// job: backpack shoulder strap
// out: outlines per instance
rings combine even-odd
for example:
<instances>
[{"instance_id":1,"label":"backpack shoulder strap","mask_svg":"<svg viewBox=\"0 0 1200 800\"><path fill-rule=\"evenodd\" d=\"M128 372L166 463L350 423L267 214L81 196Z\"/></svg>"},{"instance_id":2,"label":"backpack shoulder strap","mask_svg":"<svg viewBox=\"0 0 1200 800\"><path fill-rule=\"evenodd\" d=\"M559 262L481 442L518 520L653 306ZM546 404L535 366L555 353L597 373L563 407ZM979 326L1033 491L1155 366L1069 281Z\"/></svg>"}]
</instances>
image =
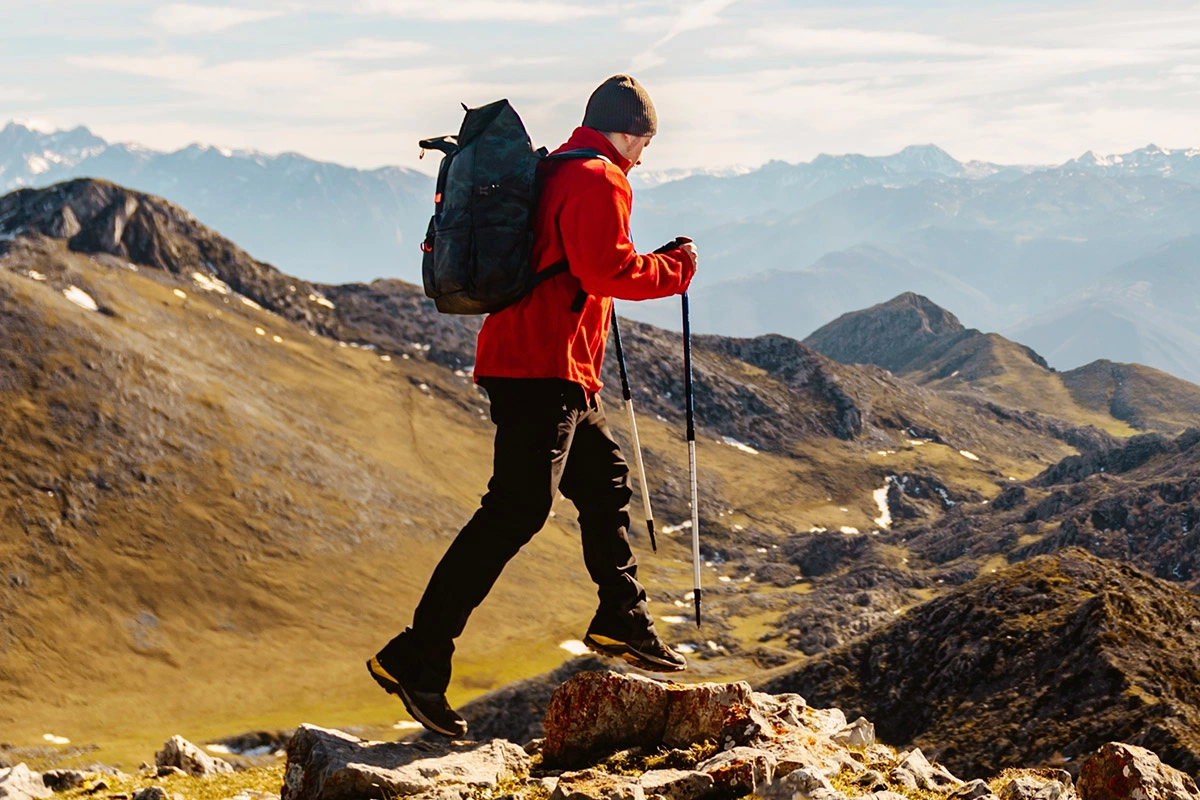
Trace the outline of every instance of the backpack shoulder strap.
<instances>
[{"instance_id":1,"label":"backpack shoulder strap","mask_svg":"<svg viewBox=\"0 0 1200 800\"><path fill-rule=\"evenodd\" d=\"M612 164L610 160L599 151L591 148L579 148L548 155L545 159L552 160L582 160L598 158Z\"/></svg>"}]
</instances>

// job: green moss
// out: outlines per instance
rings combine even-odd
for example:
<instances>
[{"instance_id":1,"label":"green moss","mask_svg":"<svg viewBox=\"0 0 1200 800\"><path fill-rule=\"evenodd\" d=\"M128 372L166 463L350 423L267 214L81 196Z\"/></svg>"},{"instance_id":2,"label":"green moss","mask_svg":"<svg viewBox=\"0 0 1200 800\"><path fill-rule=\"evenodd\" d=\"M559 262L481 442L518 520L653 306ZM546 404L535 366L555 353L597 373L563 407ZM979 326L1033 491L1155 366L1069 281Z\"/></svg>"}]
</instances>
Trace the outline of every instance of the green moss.
<instances>
[{"instance_id":1,"label":"green moss","mask_svg":"<svg viewBox=\"0 0 1200 800\"><path fill-rule=\"evenodd\" d=\"M284 764L266 768L258 768L204 777L196 777L175 775L164 777L142 774L130 776L120 779L108 776L96 776L79 788L59 795L68 800L80 800L97 796L95 789L102 781L109 788L99 796L122 794L130 796L136 791L153 786L161 786L169 795L177 793L187 800L225 800L243 792L259 792L276 796L280 794L283 782Z\"/></svg>"}]
</instances>

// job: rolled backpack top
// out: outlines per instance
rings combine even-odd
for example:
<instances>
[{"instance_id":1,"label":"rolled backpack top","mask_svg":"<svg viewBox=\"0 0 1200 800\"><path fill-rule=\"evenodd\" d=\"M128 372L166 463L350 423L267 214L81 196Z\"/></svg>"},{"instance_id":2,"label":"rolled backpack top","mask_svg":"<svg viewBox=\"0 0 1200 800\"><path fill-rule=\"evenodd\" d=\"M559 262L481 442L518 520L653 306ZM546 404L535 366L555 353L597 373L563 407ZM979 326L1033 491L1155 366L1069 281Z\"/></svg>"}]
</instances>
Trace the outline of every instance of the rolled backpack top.
<instances>
[{"instance_id":1,"label":"rolled backpack top","mask_svg":"<svg viewBox=\"0 0 1200 800\"><path fill-rule=\"evenodd\" d=\"M444 154L436 182L435 209L421 247L424 254L422 267L424 290L442 313L479 314L495 312L518 301L544 281L569 269L565 261L536 272L531 260L534 216L538 194L538 164L545 159L580 159L602 157L596 150L573 150L549 156L544 148L535 150L521 119L506 99L467 111L458 135L421 140L421 150L438 150Z\"/></svg>"}]
</instances>

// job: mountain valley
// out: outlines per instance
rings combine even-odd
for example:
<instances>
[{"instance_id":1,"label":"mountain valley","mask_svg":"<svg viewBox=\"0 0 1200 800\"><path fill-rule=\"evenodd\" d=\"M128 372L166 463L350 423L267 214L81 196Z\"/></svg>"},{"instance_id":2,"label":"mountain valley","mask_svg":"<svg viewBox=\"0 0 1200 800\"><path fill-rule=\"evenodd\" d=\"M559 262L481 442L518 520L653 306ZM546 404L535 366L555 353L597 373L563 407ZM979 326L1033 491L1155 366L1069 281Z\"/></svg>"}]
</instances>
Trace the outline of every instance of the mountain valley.
<instances>
[{"instance_id":1,"label":"mountain valley","mask_svg":"<svg viewBox=\"0 0 1200 800\"><path fill-rule=\"evenodd\" d=\"M434 563L476 504L491 467L487 399L470 381L477 319L438 315L417 287L395 279L337 285L303 280L258 260L172 202L103 181L81 179L0 197L0 620L0 683L7 698L0 721L14 749L42 746L47 731L99 750L53 751L46 759L124 762L179 731L208 742L243 730L292 727L302 720L394 736L400 708L367 680L361 662L404 624ZM1026 346L972 330L924 297L908 295L849 317L806 344L780 335L695 337L706 621L698 632L690 622L690 538L680 336L642 322L622 322L662 548L650 553L635 504L634 541L662 631L693 660L686 680L804 675L804 695L820 692L883 722L893 712L879 698L891 677L846 689L865 647L886 647L994 581L1088 587L1164 598L1171 609L1187 609L1195 587L1194 456L1200 388L1145 367L1104 362L1060 374ZM560 499L546 528L513 562L461 641L451 700L456 703L560 665L589 618L594 600L579 556L575 514ZM935 735L988 767L1067 751L1051 730L1040 744L993 747L934 726L888 729L896 744ZM1013 687L1042 680L1039 663L1014 661ZM1070 734L1085 741L1112 722L1106 711ZM945 624L986 651L992 631L962 626ZM1150 725L1153 702L1128 709L1130 725ZM1186 765L1194 746L1180 739L1164 760ZM624 414L610 401L612 425L625 442ZM1197 701L1181 692L1179 717L1190 720ZM1016 610L1038 592L1021 588L1007 602ZM1029 631L1058 630L1058 616L1030 623ZM1123 631L1158 605L1120 616ZM1148 697L1160 684L1130 682Z\"/></svg>"}]
</instances>

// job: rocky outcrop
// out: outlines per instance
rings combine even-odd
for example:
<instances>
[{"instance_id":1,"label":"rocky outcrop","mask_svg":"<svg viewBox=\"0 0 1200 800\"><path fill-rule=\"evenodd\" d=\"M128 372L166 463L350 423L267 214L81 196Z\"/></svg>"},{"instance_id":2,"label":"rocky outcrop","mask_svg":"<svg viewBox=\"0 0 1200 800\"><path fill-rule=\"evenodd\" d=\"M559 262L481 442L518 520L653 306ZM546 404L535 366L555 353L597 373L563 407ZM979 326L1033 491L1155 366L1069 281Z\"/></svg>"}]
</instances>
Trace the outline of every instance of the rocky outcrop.
<instances>
[{"instance_id":1,"label":"rocky outcrop","mask_svg":"<svg viewBox=\"0 0 1200 800\"><path fill-rule=\"evenodd\" d=\"M47 798L52 796L53 792L44 782L41 775L30 770L26 764L20 763L11 767L0 769L0 799L7 800L32 800L36 798Z\"/></svg>"},{"instance_id":2,"label":"rocky outcrop","mask_svg":"<svg viewBox=\"0 0 1200 800\"><path fill-rule=\"evenodd\" d=\"M1104 745L1084 763L1079 776L1078 789L1081 800L1200 800L1200 793L1195 782L1189 775L1161 763L1156 754L1144 748L1122 743L1111 742Z\"/></svg>"},{"instance_id":3,"label":"rocky outcrop","mask_svg":"<svg viewBox=\"0 0 1200 800\"><path fill-rule=\"evenodd\" d=\"M182 737L177 735L168 740L161 751L156 754L155 761L157 767L175 767L190 775L202 777L222 773L233 772L233 766L221 759L210 756L202 750Z\"/></svg>"},{"instance_id":4,"label":"rocky outcrop","mask_svg":"<svg viewBox=\"0 0 1200 800\"><path fill-rule=\"evenodd\" d=\"M530 758L521 747L504 740L492 740L480 743L388 743L364 741L348 734L303 724L287 745L287 763L282 794L283 800L351 800L355 798L400 797L420 796L425 800L465 800L471 796L472 787L483 785L495 786L502 781L522 778L529 773Z\"/></svg>"}]
</instances>

